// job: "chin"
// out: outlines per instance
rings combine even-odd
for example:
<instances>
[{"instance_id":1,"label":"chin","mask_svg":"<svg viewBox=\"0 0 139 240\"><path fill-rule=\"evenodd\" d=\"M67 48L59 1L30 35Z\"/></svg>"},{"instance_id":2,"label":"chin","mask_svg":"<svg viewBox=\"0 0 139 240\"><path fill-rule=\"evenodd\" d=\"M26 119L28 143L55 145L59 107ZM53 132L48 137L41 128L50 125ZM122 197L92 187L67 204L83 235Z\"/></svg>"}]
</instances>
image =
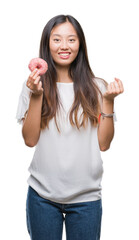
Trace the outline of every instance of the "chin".
<instances>
[{"instance_id":1,"label":"chin","mask_svg":"<svg viewBox=\"0 0 139 240\"><path fill-rule=\"evenodd\" d=\"M63 62L55 62L56 66L65 67L69 67L70 66L72 62L70 61L71 62L65 61L61 61Z\"/></svg>"}]
</instances>

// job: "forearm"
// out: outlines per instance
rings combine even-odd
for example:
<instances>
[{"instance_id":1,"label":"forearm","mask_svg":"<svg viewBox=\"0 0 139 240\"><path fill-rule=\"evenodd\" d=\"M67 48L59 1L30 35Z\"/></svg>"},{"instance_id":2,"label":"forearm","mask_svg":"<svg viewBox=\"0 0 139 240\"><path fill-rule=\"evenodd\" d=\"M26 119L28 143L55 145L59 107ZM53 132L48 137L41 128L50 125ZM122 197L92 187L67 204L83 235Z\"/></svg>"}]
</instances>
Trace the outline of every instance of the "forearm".
<instances>
[{"instance_id":1,"label":"forearm","mask_svg":"<svg viewBox=\"0 0 139 240\"><path fill-rule=\"evenodd\" d=\"M102 115L100 118L100 122L98 128L98 139L101 152L102 151L106 151L109 147L114 135L114 123L113 118L110 118L106 117L103 119ZM103 98L102 110L105 114L109 114L113 113L114 107L114 101L108 101L104 99Z\"/></svg>"},{"instance_id":2,"label":"forearm","mask_svg":"<svg viewBox=\"0 0 139 240\"><path fill-rule=\"evenodd\" d=\"M27 145L31 147L35 146L38 140L40 135L40 131L41 115L42 102L43 94L37 96L37 95L32 94L30 100L30 102L28 112L25 120L23 125L22 132L23 137L26 144Z\"/></svg>"}]
</instances>

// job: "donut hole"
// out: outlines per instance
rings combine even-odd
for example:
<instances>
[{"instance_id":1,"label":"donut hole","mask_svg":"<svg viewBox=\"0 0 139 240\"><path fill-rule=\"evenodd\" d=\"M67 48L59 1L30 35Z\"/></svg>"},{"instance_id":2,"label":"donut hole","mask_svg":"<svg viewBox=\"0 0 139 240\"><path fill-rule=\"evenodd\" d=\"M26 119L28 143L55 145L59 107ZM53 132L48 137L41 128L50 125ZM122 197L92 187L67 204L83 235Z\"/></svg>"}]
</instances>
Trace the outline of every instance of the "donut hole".
<instances>
[{"instance_id":1,"label":"donut hole","mask_svg":"<svg viewBox=\"0 0 139 240\"><path fill-rule=\"evenodd\" d=\"M34 71L35 68L39 70L39 75L42 75L47 71L48 67L46 61L40 58L35 58L31 60L28 66L31 71Z\"/></svg>"},{"instance_id":2,"label":"donut hole","mask_svg":"<svg viewBox=\"0 0 139 240\"><path fill-rule=\"evenodd\" d=\"M41 64L37 64L36 68L40 69L42 67Z\"/></svg>"}]
</instances>

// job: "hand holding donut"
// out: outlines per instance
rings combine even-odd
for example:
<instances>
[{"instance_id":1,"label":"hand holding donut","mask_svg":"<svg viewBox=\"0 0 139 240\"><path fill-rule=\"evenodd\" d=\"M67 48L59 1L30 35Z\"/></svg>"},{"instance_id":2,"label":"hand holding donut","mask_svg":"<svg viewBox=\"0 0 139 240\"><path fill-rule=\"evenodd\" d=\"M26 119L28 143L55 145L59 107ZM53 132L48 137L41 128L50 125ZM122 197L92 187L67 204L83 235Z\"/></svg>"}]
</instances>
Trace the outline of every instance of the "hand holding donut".
<instances>
[{"instance_id":1,"label":"hand holding donut","mask_svg":"<svg viewBox=\"0 0 139 240\"><path fill-rule=\"evenodd\" d=\"M124 92L124 90L123 85L121 80L117 78L115 78L115 81L110 83L109 85L108 83L107 89L103 96L103 100L104 99L108 101L113 101L115 97Z\"/></svg>"},{"instance_id":2,"label":"hand holding donut","mask_svg":"<svg viewBox=\"0 0 139 240\"><path fill-rule=\"evenodd\" d=\"M31 92L35 95L41 95L43 93L42 82L40 80L40 76L38 75L42 75L47 71L48 67L47 63L42 59L40 58L35 58L31 60L28 66L31 71L32 71L31 74L30 74L26 84L29 89L30 87Z\"/></svg>"},{"instance_id":3,"label":"hand holding donut","mask_svg":"<svg viewBox=\"0 0 139 240\"><path fill-rule=\"evenodd\" d=\"M26 84L29 89L30 87L31 92L35 95L41 95L43 93L42 82L40 80L39 71L36 67L29 76L29 77Z\"/></svg>"}]
</instances>

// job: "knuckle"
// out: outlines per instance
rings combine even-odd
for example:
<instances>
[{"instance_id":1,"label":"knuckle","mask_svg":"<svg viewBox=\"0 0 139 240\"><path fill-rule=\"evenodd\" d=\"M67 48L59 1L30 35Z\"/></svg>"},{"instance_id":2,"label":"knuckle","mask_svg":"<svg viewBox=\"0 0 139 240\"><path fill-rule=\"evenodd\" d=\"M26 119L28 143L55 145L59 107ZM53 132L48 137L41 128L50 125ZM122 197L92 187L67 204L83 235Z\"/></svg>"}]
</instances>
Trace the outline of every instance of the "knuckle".
<instances>
[{"instance_id":1,"label":"knuckle","mask_svg":"<svg viewBox=\"0 0 139 240\"><path fill-rule=\"evenodd\" d=\"M30 82L27 82L26 85L28 87L30 87Z\"/></svg>"},{"instance_id":2,"label":"knuckle","mask_svg":"<svg viewBox=\"0 0 139 240\"><path fill-rule=\"evenodd\" d=\"M32 72L29 76L29 78L32 78L33 74Z\"/></svg>"},{"instance_id":3,"label":"knuckle","mask_svg":"<svg viewBox=\"0 0 139 240\"><path fill-rule=\"evenodd\" d=\"M31 75L29 79L31 82L33 79L33 77Z\"/></svg>"}]
</instances>

